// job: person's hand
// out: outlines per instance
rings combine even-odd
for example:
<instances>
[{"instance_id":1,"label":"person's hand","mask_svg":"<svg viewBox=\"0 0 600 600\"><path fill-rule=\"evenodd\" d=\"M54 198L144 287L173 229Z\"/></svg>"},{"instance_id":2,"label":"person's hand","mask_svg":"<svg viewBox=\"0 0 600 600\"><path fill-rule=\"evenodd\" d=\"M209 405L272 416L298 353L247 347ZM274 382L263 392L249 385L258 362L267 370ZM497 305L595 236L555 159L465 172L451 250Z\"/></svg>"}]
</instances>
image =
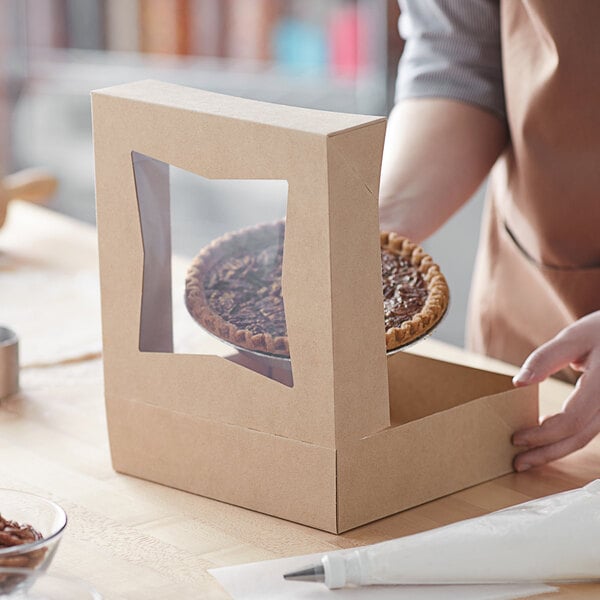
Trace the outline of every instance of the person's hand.
<instances>
[{"instance_id":1,"label":"person's hand","mask_svg":"<svg viewBox=\"0 0 600 600\"><path fill-rule=\"evenodd\" d=\"M518 387L541 382L552 374L569 365L582 373L573 391L567 399L560 413L543 418L539 426L516 432L513 436L513 445L526 449L515 457L514 466L517 471L523 471L562 457L584 447L600 432L600 311L596 311L579 320L563 330L555 337L534 351L526 360L513 382Z\"/></svg>"}]
</instances>

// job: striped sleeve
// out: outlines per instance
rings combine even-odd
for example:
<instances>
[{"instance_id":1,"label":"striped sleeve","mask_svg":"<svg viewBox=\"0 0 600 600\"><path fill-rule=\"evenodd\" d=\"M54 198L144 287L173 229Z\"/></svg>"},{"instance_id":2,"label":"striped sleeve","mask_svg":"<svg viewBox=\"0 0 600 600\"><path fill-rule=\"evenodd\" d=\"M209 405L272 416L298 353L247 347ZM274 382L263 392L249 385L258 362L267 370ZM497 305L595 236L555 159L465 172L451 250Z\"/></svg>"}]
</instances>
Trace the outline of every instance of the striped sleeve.
<instances>
[{"instance_id":1,"label":"striped sleeve","mask_svg":"<svg viewBox=\"0 0 600 600\"><path fill-rule=\"evenodd\" d=\"M444 97L476 105L505 119L505 110L500 42L499 0L399 0L401 11L399 26L400 34L406 42L399 66L396 90L396 101L410 98L429 97Z\"/></svg>"}]
</instances>

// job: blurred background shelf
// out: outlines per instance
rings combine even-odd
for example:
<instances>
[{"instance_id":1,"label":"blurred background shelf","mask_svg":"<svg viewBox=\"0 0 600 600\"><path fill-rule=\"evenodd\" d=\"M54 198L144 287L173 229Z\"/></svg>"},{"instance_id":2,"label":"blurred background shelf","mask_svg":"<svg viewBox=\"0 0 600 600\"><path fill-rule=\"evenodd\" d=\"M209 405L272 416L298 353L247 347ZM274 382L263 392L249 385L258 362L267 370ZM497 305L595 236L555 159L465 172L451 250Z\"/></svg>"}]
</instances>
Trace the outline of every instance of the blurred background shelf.
<instances>
[{"instance_id":1,"label":"blurred background shelf","mask_svg":"<svg viewBox=\"0 0 600 600\"><path fill-rule=\"evenodd\" d=\"M387 115L392 106L397 65L403 46L397 30L399 14L397 0L0 0L0 174L31 166L43 166L52 170L60 180L60 188L49 207L91 223L95 221L92 138L89 91L123 82L151 78L248 98L333 111ZM450 313L435 334L438 338L461 345L468 291L479 226L481 194L424 245L441 264L454 294ZM192 257L197 251L195 234L204 216L191 191L190 177L173 176L173 193L189 198L174 221L174 252ZM195 197L211 191L200 189Z\"/></svg>"},{"instance_id":2,"label":"blurred background shelf","mask_svg":"<svg viewBox=\"0 0 600 600\"><path fill-rule=\"evenodd\" d=\"M319 109L385 115L390 108L396 65L402 46L396 31L398 12L396 0L187 0L1 0L0 19L4 41L0 74L0 125L4 125L0 171L10 171L33 164L44 164L55 171L61 182L61 189L51 206L87 221L94 221L93 186L93 165L89 95L91 90L129 81L151 78L254 99Z\"/></svg>"},{"instance_id":3,"label":"blurred background shelf","mask_svg":"<svg viewBox=\"0 0 600 600\"><path fill-rule=\"evenodd\" d=\"M51 49L46 51L34 50L30 52L27 73L27 94L47 93L51 90L67 94L88 94L90 90L138 79L152 78L228 94L232 94L260 100L331 110L375 114L385 113L387 109L387 80L383 73L363 74L359 79L335 78L319 72L297 75L276 64L252 60L186 56L150 55L70 49Z\"/></svg>"}]
</instances>

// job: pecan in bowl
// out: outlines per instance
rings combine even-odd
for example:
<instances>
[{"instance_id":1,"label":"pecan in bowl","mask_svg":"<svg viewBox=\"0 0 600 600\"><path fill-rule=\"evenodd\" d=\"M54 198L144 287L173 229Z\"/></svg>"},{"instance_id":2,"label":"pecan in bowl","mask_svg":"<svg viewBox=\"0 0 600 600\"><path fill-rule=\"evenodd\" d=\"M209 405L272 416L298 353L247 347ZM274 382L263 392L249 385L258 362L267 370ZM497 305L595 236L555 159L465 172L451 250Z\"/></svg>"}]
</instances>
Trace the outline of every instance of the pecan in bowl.
<instances>
[{"instance_id":1,"label":"pecan in bowl","mask_svg":"<svg viewBox=\"0 0 600 600\"><path fill-rule=\"evenodd\" d=\"M0 572L0 596L27 588L33 574L45 571L51 562L67 522L66 514L62 508L53 502L35 495L14 490L0 489ZM8 569L22 569L16 574L9 573Z\"/></svg>"}]
</instances>

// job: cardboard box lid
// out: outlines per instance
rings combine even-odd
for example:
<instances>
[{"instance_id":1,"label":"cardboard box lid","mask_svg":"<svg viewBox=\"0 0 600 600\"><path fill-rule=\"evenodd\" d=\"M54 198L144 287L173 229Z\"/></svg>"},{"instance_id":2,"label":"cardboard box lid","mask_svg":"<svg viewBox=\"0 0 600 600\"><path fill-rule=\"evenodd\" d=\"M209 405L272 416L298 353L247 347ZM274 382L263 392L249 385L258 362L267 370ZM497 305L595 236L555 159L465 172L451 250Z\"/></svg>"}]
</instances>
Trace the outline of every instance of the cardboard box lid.
<instances>
[{"instance_id":1,"label":"cardboard box lid","mask_svg":"<svg viewBox=\"0 0 600 600\"><path fill-rule=\"evenodd\" d=\"M250 101L148 80L93 92L93 107L98 225L101 271L106 392L206 418L332 448L343 439L359 437L384 429L390 424L383 320L377 199L379 173L386 119L309 110ZM152 269L144 270L145 253L132 166L132 151L211 179L287 179L289 187L283 272L286 317L295 385L291 389L218 357L145 353L139 351L141 294L144 278L152 276Z\"/></svg>"},{"instance_id":2,"label":"cardboard box lid","mask_svg":"<svg viewBox=\"0 0 600 600\"><path fill-rule=\"evenodd\" d=\"M386 121L381 117L350 114L288 106L235 97L153 80L145 80L94 90L92 95L105 95L167 106L175 106L180 109L209 114L220 117L248 121L259 124L282 128L319 135L332 135L379 121Z\"/></svg>"}]
</instances>

